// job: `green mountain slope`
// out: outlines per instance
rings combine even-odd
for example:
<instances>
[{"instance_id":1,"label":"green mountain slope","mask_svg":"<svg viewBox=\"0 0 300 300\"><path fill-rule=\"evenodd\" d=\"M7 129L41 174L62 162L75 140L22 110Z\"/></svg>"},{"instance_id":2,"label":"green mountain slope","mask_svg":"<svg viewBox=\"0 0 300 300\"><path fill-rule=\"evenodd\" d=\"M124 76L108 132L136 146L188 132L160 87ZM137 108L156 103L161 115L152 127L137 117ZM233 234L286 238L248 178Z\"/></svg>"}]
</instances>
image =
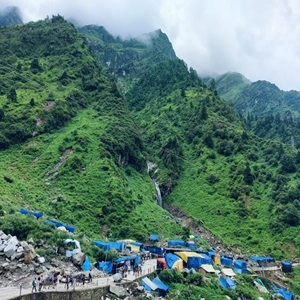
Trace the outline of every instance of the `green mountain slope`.
<instances>
[{"instance_id":1,"label":"green mountain slope","mask_svg":"<svg viewBox=\"0 0 300 300\"><path fill-rule=\"evenodd\" d=\"M14 27L0 28L1 34L0 48L1 94L0 98L1 112L1 126L0 178L2 211L12 213L23 207L32 210L42 210L47 216L77 226L77 232L81 232L90 237L99 238L109 235L115 238L121 237L147 239L149 232L157 232L162 235L173 236L182 234L182 229L167 213L155 204L155 189L149 176L146 171L146 160L142 152L143 146L139 131L116 87L89 48L86 42L73 25L58 16L51 19Z\"/></svg>"},{"instance_id":2,"label":"green mountain slope","mask_svg":"<svg viewBox=\"0 0 300 300\"><path fill-rule=\"evenodd\" d=\"M20 11L18 7L12 6L10 7L8 7L2 11L0 11L0 26L7 26L21 24L23 23Z\"/></svg>"},{"instance_id":3,"label":"green mountain slope","mask_svg":"<svg viewBox=\"0 0 300 300\"><path fill-rule=\"evenodd\" d=\"M232 103L236 111L245 118L245 122L248 129L254 132L258 136L266 138L275 139L287 144L291 144L299 149L300 143L300 137L299 133L300 123L300 92L296 91L282 91L277 86L266 81L259 81L251 83L240 74L236 73L226 73L216 78L216 88L220 96Z\"/></svg>"}]
</instances>

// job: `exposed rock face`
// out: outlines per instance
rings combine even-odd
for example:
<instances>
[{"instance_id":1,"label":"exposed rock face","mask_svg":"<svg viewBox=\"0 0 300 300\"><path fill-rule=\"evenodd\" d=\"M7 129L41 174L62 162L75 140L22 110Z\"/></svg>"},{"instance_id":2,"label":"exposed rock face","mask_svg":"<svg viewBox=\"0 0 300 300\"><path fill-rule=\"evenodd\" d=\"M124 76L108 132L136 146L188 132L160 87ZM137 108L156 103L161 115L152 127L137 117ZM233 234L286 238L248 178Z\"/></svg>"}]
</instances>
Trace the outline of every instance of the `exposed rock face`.
<instances>
[{"instance_id":1,"label":"exposed rock face","mask_svg":"<svg viewBox=\"0 0 300 300\"><path fill-rule=\"evenodd\" d=\"M115 294L116 295L119 297L124 297L128 295L128 294L125 288L121 286L111 285L109 289L111 293Z\"/></svg>"}]
</instances>

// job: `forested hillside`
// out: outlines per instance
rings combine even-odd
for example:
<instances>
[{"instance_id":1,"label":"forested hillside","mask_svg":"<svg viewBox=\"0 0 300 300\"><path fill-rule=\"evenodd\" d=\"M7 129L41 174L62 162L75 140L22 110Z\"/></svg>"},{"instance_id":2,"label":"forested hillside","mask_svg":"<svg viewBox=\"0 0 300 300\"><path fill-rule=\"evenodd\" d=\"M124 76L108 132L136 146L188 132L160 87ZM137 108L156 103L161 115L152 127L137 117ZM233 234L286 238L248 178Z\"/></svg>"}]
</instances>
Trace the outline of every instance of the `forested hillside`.
<instances>
[{"instance_id":1,"label":"forested hillside","mask_svg":"<svg viewBox=\"0 0 300 300\"><path fill-rule=\"evenodd\" d=\"M282 91L277 86L266 81L258 81L252 83L239 73L225 73L215 79L215 83L216 89L219 95L231 103L237 112L244 118L247 129L261 137L271 139L275 139L282 142L300 148L300 92L296 91ZM210 87L210 78L206 82Z\"/></svg>"},{"instance_id":2,"label":"forested hillside","mask_svg":"<svg viewBox=\"0 0 300 300\"><path fill-rule=\"evenodd\" d=\"M147 172L146 158L144 154L140 130L136 125L114 83L90 49L86 41L72 24L68 23L60 16L55 16L51 19L0 29L0 107L1 149L0 162L1 214L5 215L0 221L1 227L13 233L17 226L12 215L22 207L31 210L40 210L48 217L76 226L78 232L92 238L104 238L108 236L115 238L133 237L144 241L150 232L157 232L169 236L182 235L182 229L169 215L155 203L155 189ZM32 227L22 226L22 235L26 238Z\"/></svg>"},{"instance_id":3,"label":"forested hillside","mask_svg":"<svg viewBox=\"0 0 300 300\"><path fill-rule=\"evenodd\" d=\"M261 138L249 131L242 118L238 117L231 105L219 96L214 86L207 88L199 78L196 72L175 56L172 46L161 30L126 42L112 36L102 27L91 26L81 29L85 37L71 24L57 16L43 21L1 29L0 54L1 157L0 161L2 212L5 216L0 221L8 227L12 214L21 207L33 210L41 210L48 216L76 226L78 230L90 237L129 237L146 240L150 232L157 232L166 238L187 235L168 213L156 205L156 193L150 175L158 181L163 195L163 201L181 209L213 232L228 244L235 244L252 253L271 254L277 258L300 255L300 241L298 237L300 223L299 204L300 153L293 147L274 141ZM251 86L243 77L231 81L232 88L237 83L243 88ZM156 164L159 169L147 174L147 161Z\"/></svg>"}]
</instances>

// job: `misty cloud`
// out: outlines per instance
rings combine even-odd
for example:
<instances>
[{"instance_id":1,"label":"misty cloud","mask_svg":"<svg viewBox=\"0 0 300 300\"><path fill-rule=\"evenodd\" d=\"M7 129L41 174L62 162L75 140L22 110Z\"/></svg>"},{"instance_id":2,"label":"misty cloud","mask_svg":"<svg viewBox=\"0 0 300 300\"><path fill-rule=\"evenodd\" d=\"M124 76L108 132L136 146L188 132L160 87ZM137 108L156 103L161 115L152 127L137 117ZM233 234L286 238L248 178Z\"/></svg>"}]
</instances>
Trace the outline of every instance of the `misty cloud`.
<instances>
[{"instance_id":1,"label":"misty cloud","mask_svg":"<svg viewBox=\"0 0 300 300\"><path fill-rule=\"evenodd\" d=\"M283 89L295 89L300 90L300 82L297 75L300 68L300 48L298 44L300 33L300 2L296 0L226 0L222 1L216 0L207 1L203 0L111 0L95 1L91 0L0 0L0 10L13 5L20 7L25 22L33 20L43 19L47 16L59 14L69 18L75 18L81 25L92 24L102 25L110 32L115 35L119 35L124 38L139 35L160 28L167 34L174 47L176 54L201 74L222 73L230 71L240 72L252 81L259 80L267 80L273 82Z\"/></svg>"}]
</instances>

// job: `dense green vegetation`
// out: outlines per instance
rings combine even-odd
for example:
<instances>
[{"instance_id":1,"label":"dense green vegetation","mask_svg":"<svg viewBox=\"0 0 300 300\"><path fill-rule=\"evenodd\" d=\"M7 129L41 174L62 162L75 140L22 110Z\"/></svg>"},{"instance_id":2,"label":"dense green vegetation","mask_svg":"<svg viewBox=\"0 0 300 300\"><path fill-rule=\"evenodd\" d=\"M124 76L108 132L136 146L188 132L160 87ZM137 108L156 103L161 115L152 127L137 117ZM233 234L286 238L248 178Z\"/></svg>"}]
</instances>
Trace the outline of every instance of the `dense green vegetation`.
<instances>
[{"instance_id":1,"label":"dense green vegetation","mask_svg":"<svg viewBox=\"0 0 300 300\"><path fill-rule=\"evenodd\" d=\"M297 91L282 91L277 86L266 81L259 81L252 83L239 73L226 73L216 78L216 90L222 97L231 103L240 116L243 118L247 129L261 137L271 139L275 139L282 142L300 148L300 136L299 132L300 124L300 100L300 93ZM210 78L205 81L210 87Z\"/></svg>"},{"instance_id":2,"label":"dense green vegetation","mask_svg":"<svg viewBox=\"0 0 300 300\"><path fill-rule=\"evenodd\" d=\"M90 50L85 40L72 25L58 15L51 19L8 28L1 28L0 54L1 58L0 70L2 75L0 84L1 134L0 177L2 213L13 214L21 207L43 211L46 216L76 226L76 231L85 233L88 237L97 239L109 236L114 239L128 237L146 240L150 232L157 232L168 237L182 234L181 227L163 210L155 205L155 189L146 171L146 160L143 153L143 144L140 137L140 132L113 82Z\"/></svg>"}]
</instances>

